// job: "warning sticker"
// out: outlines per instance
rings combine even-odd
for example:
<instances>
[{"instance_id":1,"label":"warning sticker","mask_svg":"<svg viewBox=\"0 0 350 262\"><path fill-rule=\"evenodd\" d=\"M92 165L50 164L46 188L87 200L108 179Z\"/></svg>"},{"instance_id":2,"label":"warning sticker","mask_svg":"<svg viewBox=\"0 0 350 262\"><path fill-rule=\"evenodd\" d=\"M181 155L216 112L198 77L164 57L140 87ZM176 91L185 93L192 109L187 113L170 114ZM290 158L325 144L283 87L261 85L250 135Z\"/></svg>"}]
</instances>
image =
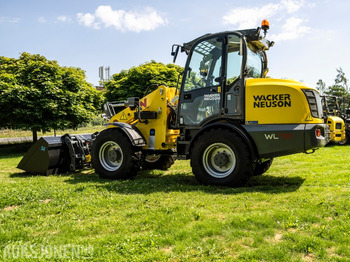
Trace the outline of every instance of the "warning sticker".
<instances>
[{"instance_id":1,"label":"warning sticker","mask_svg":"<svg viewBox=\"0 0 350 262\"><path fill-rule=\"evenodd\" d=\"M125 112L123 112L120 118L120 120L127 120L127 116L126 116Z\"/></svg>"},{"instance_id":2,"label":"warning sticker","mask_svg":"<svg viewBox=\"0 0 350 262\"><path fill-rule=\"evenodd\" d=\"M313 121L313 119L310 113L309 113L306 118L305 121Z\"/></svg>"}]
</instances>

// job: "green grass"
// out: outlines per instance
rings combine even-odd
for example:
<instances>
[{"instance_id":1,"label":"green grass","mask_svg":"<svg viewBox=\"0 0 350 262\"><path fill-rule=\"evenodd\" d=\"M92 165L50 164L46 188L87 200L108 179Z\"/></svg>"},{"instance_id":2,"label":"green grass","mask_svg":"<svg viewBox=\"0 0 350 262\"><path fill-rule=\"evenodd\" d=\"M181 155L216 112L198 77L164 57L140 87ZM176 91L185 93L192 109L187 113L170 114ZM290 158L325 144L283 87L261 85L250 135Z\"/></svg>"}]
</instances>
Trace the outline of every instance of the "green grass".
<instances>
[{"instance_id":1,"label":"green grass","mask_svg":"<svg viewBox=\"0 0 350 262\"><path fill-rule=\"evenodd\" d=\"M234 188L203 186L197 183L192 175L188 161L179 161L168 171L142 171L135 179L128 181L111 181L99 179L92 170L56 176L31 176L15 168L22 156L20 149L8 148L0 148L0 261L6 245L34 245L34 247L46 246L75 245L92 246L93 250L87 260L100 261L278 261L350 261L350 175L349 146L334 146L320 149L312 155L300 154L275 159L271 168L265 175L250 179L244 187ZM57 256L49 258L44 256L41 260L61 260ZM67 257L73 260L83 260L84 257ZM22 256L22 261L28 261L32 258Z\"/></svg>"}]
</instances>

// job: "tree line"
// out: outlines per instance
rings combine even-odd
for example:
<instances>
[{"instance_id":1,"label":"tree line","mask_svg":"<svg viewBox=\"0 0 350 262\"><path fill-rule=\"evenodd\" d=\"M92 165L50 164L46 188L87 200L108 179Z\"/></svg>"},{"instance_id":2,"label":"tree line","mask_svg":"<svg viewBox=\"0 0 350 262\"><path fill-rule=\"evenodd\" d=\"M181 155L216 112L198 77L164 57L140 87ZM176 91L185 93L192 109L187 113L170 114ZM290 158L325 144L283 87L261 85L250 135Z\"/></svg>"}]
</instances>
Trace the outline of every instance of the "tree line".
<instances>
[{"instance_id":1,"label":"tree line","mask_svg":"<svg viewBox=\"0 0 350 262\"><path fill-rule=\"evenodd\" d=\"M166 65L153 61L121 72L113 75L111 80L104 83L106 92L98 92L86 79L85 71L76 67L68 67L60 66L57 61L47 59L42 55L23 52L18 58L11 58L0 56L0 128L29 130L33 131L33 141L37 140L37 131L47 132L53 130L64 130L70 128L75 129L84 124L88 123L91 119L102 111L102 104L106 101L124 100L133 96L142 97L145 90L150 84L162 83L169 86L176 86L179 73L183 69L179 66L171 64Z\"/></svg>"},{"instance_id":2,"label":"tree line","mask_svg":"<svg viewBox=\"0 0 350 262\"><path fill-rule=\"evenodd\" d=\"M344 98L348 99L350 98L349 87L348 85L349 81L346 77L344 72L342 68L341 67L337 69L336 68L337 73L333 84L329 86L326 86L326 83L321 79L320 78L316 84L316 86L317 90L323 95L335 96L339 98Z\"/></svg>"}]
</instances>

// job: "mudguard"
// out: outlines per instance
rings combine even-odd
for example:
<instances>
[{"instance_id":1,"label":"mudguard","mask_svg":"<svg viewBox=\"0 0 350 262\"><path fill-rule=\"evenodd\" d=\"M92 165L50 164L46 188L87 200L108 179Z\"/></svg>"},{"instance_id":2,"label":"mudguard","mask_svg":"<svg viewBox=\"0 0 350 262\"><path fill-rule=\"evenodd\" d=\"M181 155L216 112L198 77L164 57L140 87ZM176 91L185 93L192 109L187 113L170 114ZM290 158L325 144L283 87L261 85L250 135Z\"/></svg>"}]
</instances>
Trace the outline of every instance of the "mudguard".
<instances>
[{"instance_id":1,"label":"mudguard","mask_svg":"<svg viewBox=\"0 0 350 262\"><path fill-rule=\"evenodd\" d=\"M252 160L254 161L254 160L258 159L258 153L255 144L247 132L246 132L237 126L233 124L229 123L222 123L214 122L216 123L209 124L200 129L200 131L195 135L190 144L190 148L189 152L191 155L191 152L192 146L199 136L204 132L209 129L214 128L216 129L221 127L230 129L234 132L238 134L246 143L251 153Z\"/></svg>"},{"instance_id":2,"label":"mudguard","mask_svg":"<svg viewBox=\"0 0 350 262\"><path fill-rule=\"evenodd\" d=\"M106 125L111 128L119 128L127 135L131 142L133 146L136 146L141 147L146 146L146 141L142 135L138 130L137 128L127 123L119 122L114 122L112 123L107 123Z\"/></svg>"}]
</instances>

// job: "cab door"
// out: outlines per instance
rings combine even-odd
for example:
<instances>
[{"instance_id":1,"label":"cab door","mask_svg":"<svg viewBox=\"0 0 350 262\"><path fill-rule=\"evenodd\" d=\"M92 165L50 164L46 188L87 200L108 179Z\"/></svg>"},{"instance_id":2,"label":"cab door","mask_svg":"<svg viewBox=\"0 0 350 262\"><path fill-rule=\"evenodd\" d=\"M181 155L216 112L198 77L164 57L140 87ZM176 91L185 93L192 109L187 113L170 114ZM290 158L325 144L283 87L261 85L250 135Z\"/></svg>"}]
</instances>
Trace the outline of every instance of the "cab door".
<instances>
[{"instance_id":1,"label":"cab door","mask_svg":"<svg viewBox=\"0 0 350 262\"><path fill-rule=\"evenodd\" d=\"M224 37L217 37L209 37L199 42L193 47L187 62L184 74L184 78L181 89L179 114L180 125L199 125L206 118L220 114L220 109L222 105L221 86L224 76L223 72L224 68L223 58L223 49Z\"/></svg>"}]
</instances>

